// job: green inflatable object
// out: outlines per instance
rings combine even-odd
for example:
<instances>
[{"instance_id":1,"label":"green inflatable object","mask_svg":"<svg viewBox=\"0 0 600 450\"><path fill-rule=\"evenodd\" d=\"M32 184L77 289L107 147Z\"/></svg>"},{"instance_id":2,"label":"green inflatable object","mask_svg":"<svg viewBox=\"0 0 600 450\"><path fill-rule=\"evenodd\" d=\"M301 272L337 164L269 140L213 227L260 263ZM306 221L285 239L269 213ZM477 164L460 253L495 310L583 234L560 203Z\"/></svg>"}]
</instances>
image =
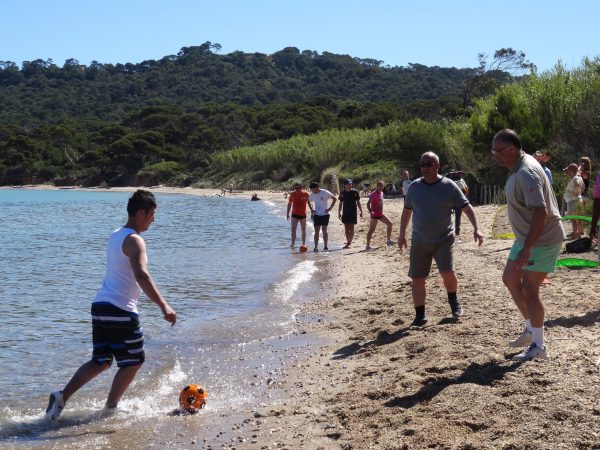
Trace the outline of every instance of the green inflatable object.
<instances>
[{"instance_id":1,"label":"green inflatable object","mask_svg":"<svg viewBox=\"0 0 600 450\"><path fill-rule=\"evenodd\" d=\"M569 216L564 216L563 215L562 220L580 220L590 222L592 221L592 218L588 216L572 215L567 215Z\"/></svg>"},{"instance_id":2,"label":"green inflatable object","mask_svg":"<svg viewBox=\"0 0 600 450\"><path fill-rule=\"evenodd\" d=\"M566 258L562 259L558 259L556 263L556 267L573 267L577 268L579 267L584 268L582 267L587 267L591 268L600 266L600 262L596 261L589 260L577 258Z\"/></svg>"}]
</instances>

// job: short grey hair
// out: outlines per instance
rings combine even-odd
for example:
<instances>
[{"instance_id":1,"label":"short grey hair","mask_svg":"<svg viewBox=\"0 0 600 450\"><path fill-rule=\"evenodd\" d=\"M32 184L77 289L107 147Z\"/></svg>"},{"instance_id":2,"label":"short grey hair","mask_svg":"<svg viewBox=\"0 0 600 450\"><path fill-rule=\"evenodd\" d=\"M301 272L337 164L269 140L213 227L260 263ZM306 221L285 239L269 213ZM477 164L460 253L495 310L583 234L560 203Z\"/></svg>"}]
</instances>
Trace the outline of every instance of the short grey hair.
<instances>
[{"instance_id":1,"label":"short grey hair","mask_svg":"<svg viewBox=\"0 0 600 450\"><path fill-rule=\"evenodd\" d=\"M424 158L432 159L435 160L436 163L439 163L439 159L438 155L433 152L429 151L422 154L421 158L421 162Z\"/></svg>"}]
</instances>

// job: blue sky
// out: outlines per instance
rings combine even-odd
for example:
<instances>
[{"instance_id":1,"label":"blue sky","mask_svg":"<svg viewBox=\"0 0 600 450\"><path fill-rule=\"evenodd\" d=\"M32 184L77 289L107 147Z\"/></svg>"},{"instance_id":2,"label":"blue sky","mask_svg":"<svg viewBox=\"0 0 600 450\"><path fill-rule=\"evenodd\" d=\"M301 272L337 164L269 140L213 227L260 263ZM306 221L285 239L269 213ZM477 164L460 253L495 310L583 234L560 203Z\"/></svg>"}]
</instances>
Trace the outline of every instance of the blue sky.
<instances>
[{"instance_id":1,"label":"blue sky","mask_svg":"<svg viewBox=\"0 0 600 450\"><path fill-rule=\"evenodd\" d=\"M327 51L363 58L379 59L392 66L405 66L411 63L449 67L476 67L478 53L492 54L497 48L510 47L524 52L540 71L550 69L560 60L569 68L578 66L584 57L600 56L600 28L597 23L600 12L600 2L577 0L568 1L546 0L507 0L495 2L482 0L394 0L211 0L2 0L0 17L0 59L21 64L23 60L52 58L59 67L69 58L74 58L84 65L96 60L102 63L135 63L178 53L180 47L198 45L207 41L222 44L221 54L236 51L270 53L292 46L305 50Z\"/></svg>"}]
</instances>

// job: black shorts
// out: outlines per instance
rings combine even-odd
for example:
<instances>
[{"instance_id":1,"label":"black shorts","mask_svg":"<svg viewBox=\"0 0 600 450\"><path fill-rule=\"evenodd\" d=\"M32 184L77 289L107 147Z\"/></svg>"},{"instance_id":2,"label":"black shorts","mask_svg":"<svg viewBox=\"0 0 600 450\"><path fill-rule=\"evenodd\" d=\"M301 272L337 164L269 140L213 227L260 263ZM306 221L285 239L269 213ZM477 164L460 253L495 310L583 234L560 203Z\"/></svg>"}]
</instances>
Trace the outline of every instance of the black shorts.
<instances>
[{"instance_id":1,"label":"black shorts","mask_svg":"<svg viewBox=\"0 0 600 450\"><path fill-rule=\"evenodd\" d=\"M315 215L313 216L313 220L314 226L328 226L329 222L330 216L329 214L325 215Z\"/></svg>"},{"instance_id":2,"label":"black shorts","mask_svg":"<svg viewBox=\"0 0 600 450\"><path fill-rule=\"evenodd\" d=\"M343 214L341 220L343 224L357 224L357 214Z\"/></svg>"},{"instance_id":3,"label":"black shorts","mask_svg":"<svg viewBox=\"0 0 600 450\"><path fill-rule=\"evenodd\" d=\"M302 215L292 214L292 218L294 218L300 220L306 219L306 215Z\"/></svg>"},{"instance_id":4,"label":"black shorts","mask_svg":"<svg viewBox=\"0 0 600 450\"><path fill-rule=\"evenodd\" d=\"M100 364L106 363L111 364L114 356L119 367L141 364L145 361L144 346L144 337L138 314L123 310L107 302L92 303L91 311L92 319L93 351L92 360Z\"/></svg>"}]
</instances>

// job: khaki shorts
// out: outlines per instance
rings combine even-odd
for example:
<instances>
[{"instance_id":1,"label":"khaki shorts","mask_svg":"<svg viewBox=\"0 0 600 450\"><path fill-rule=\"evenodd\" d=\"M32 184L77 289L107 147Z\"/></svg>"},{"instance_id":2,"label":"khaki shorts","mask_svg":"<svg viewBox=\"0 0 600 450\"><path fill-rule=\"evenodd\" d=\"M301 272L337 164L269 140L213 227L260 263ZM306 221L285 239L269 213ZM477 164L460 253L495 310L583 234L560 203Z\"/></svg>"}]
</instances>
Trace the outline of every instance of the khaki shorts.
<instances>
[{"instance_id":1,"label":"khaki shorts","mask_svg":"<svg viewBox=\"0 0 600 450\"><path fill-rule=\"evenodd\" d=\"M454 271L454 264L453 251L455 239L453 234L446 239L438 243L432 245L419 243L412 241L410 249L410 258L409 277L414 278L426 278L430 272L433 258L435 259L439 272L450 272Z\"/></svg>"}]
</instances>

